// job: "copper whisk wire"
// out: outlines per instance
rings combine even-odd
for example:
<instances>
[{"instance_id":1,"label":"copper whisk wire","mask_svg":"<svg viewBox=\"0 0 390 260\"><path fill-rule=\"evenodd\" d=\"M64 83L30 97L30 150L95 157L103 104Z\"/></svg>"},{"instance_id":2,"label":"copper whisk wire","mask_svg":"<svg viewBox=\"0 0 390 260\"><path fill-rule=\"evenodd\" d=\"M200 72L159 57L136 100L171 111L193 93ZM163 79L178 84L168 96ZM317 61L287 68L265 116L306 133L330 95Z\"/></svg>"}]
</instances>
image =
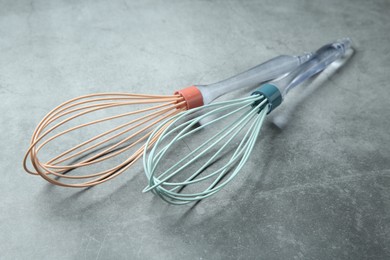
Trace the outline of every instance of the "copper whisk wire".
<instances>
[{"instance_id":1,"label":"copper whisk wire","mask_svg":"<svg viewBox=\"0 0 390 260\"><path fill-rule=\"evenodd\" d=\"M105 182L115 177L123 172L143 155L144 145L137 149L122 162L102 171L81 175L69 175L70 171L100 163L113 158L140 144L150 135L155 125L185 109L185 99L179 95L166 96L160 95L149 95L122 93L96 93L75 98L61 104L48 113L37 126L32 136L29 148L24 158L23 167L29 174L39 175L53 184L68 187L89 187ZM39 152L50 143L67 134L83 128L116 119L142 114L149 113L121 124L88 139L56 155L45 162L39 160ZM71 121L104 109L143 104L157 104L153 106L97 119L71 127L57 133L53 132ZM110 144L108 143L125 135L133 130L133 132L119 141ZM87 180L80 183L68 183L63 180ZM30 169L26 163L29 159L34 169ZM72 159L77 161L75 163L64 164ZM93 154L94 150L104 147L97 152ZM103 146L109 144L107 148ZM78 162L77 158L82 158Z\"/></svg>"}]
</instances>

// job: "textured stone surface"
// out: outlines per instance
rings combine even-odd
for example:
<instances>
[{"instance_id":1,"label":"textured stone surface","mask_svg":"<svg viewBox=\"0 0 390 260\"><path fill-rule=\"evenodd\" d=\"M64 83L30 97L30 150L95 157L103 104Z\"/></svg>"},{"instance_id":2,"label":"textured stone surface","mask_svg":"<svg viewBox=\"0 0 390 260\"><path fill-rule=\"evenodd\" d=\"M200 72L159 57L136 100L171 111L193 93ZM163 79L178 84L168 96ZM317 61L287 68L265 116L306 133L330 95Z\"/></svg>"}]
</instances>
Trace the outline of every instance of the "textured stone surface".
<instances>
[{"instance_id":1,"label":"textured stone surface","mask_svg":"<svg viewBox=\"0 0 390 260\"><path fill-rule=\"evenodd\" d=\"M390 253L390 43L390 1L189 1L20 1L0 0L0 80L2 148L0 152L1 168L0 195L0 259L390 259ZM354 41L356 54L344 68L296 108L293 118L285 129L279 130L268 121L249 162L234 182L217 195L194 206L171 206L150 194L140 193L146 183L141 163L111 182L86 190L67 189L51 186L40 178L25 174L20 164L34 126L53 106L70 98L91 92L114 91L170 94L173 90L195 83L208 83L225 78L279 54L295 54L316 48L325 43L349 35Z\"/></svg>"}]
</instances>

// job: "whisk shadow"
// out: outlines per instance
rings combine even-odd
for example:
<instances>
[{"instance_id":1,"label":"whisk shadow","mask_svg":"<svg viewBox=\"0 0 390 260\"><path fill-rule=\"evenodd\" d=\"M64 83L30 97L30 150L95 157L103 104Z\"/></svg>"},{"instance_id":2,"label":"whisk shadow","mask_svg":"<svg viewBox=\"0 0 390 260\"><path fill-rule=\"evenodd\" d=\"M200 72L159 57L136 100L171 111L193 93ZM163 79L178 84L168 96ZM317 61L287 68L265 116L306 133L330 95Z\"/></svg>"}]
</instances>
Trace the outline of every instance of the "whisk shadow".
<instances>
[{"instance_id":1,"label":"whisk shadow","mask_svg":"<svg viewBox=\"0 0 390 260\"><path fill-rule=\"evenodd\" d=\"M283 131L272 124L266 124L263 130L264 135L256 140L256 145L258 146L265 142L268 147L267 151L262 154L261 168L257 165L253 167L260 170L256 172L248 172L248 178L237 184L233 187L234 192L225 192L215 196L216 200L212 201L215 197L193 203L188 209L175 219L165 220L165 224L176 230L182 230L194 237L202 237L203 241L208 241L207 237L211 238L211 234L218 234L222 240L220 227L231 226L229 233L238 234L242 232L243 228L252 235L250 237L258 236L256 229L252 229L246 230L250 226L257 226L262 222L260 216L256 217L252 215L255 211L259 214L262 211L254 210L263 203L263 199L273 192L272 190L265 190L262 184L265 179L271 172L269 165L277 152L277 148L272 145L274 142ZM221 250L222 254L224 250L222 250L214 244L205 242L199 246L203 250L210 247L210 250ZM265 196L254 197L253 193L264 192ZM234 235L237 239L241 240L242 238L238 238Z\"/></svg>"},{"instance_id":2,"label":"whisk shadow","mask_svg":"<svg viewBox=\"0 0 390 260\"><path fill-rule=\"evenodd\" d=\"M228 201L228 206L223 206L217 202L218 206L212 208L217 210L213 213L207 216L201 221L207 223L209 220L214 218L214 216L219 215L223 212L226 212L225 208L228 208L237 201L245 201L244 197L249 196L253 196L253 189L249 190L247 189L250 185L248 184L258 183L263 181L269 173L269 171L260 171L262 172L259 176L260 179L255 181L249 176L245 183L240 183L240 188L233 193L224 193L224 195L229 194L228 198L223 202ZM209 199L207 198L204 200L199 200L189 205L187 209L183 213L178 216L172 224L172 226L181 225L185 225L190 220L198 216L198 208L208 207L208 203L214 198ZM270 124L269 127L275 132L270 136L268 135L267 137L270 143L282 132L280 129ZM272 149L266 153L267 155L265 161L270 161L276 151ZM216 185L224 179L228 174L227 172ZM253 188L257 191L263 189L256 186ZM263 167L264 169L268 169L268 162ZM262 138L258 138L257 142L263 142ZM177 207L174 205L168 205L168 208Z\"/></svg>"},{"instance_id":3,"label":"whisk shadow","mask_svg":"<svg viewBox=\"0 0 390 260\"><path fill-rule=\"evenodd\" d=\"M235 149L231 148L230 149L226 149L226 151L219 157L211 163L209 164L201 171L196 175L194 175L192 179L189 180L191 180L194 179L203 173L209 168L213 166L215 164L222 160L223 157L230 153ZM223 181L228 174L232 171L232 168L231 168L221 177L219 181L215 183L215 185L210 188L212 188L216 186L222 181ZM179 193L184 190L184 188L188 185L183 185L178 190ZM201 201L198 201L194 203L196 204Z\"/></svg>"},{"instance_id":4,"label":"whisk shadow","mask_svg":"<svg viewBox=\"0 0 390 260\"><path fill-rule=\"evenodd\" d=\"M92 188L90 187L81 189L64 198L55 199L55 196L52 188L47 188L42 192L46 207L45 206L46 212L50 215L58 217L62 217L66 216L67 219L77 219L81 217L79 216L84 216L86 212L90 212L91 215L99 215L99 212L104 212L108 210L108 208L117 207L111 198L117 194L126 194L126 190L129 190L128 184L123 184L112 192L108 193L104 196L97 199L95 198L96 196L89 197L90 193L86 192Z\"/></svg>"},{"instance_id":5,"label":"whisk shadow","mask_svg":"<svg viewBox=\"0 0 390 260\"><path fill-rule=\"evenodd\" d=\"M44 212L50 216L73 218L77 219L82 216L87 212L92 215L98 214L97 215L110 211L116 211L120 207L132 208L139 204L135 203L130 203L126 198L131 198L135 196L142 195L141 190L136 189L137 185L133 183L143 182L140 179L144 176L139 176L143 172L137 172L127 179L118 187L114 189L111 189L112 185L105 184L97 186L71 189L49 184L45 185L41 193L41 197L45 202Z\"/></svg>"},{"instance_id":6,"label":"whisk shadow","mask_svg":"<svg viewBox=\"0 0 390 260\"><path fill-rule=\"evenodd\" d=\"M92 150L89 152L84 154L69 162L69 166L70 165L78 163L86 158L107 148L111 146L112 144L113 143L109 143L97 149ZM126 144L123 144L125 145L120 146L90 160L85 161L87 162L91 162L90 161L98 159L116 152L126 147ZM75 170L77 170L77 168L73 169L70 169L63 172L62 174L66 175L66 174L70 173ZM57 180L62 178L58 176L57 176L53 179Z\"/></svg>"},{"instance_id":7,"label":"whisk shadow","mask_svg":"<svg viewBox=\"0 0 390 260\"><path fill-rule=\"evenodd\" d=\"M242 187L240 184L242 191L236 193L237 197L241 192L254 192L243 188L248 186L253 185L256 191L260 190L260 191L264 190L263 184L266 179L270 173L270 165L275 158L278 150L274 145L275 141L279 135L283 133L283 131L272 124L267 124L265 130L267 130L266 138L261 139L257 141L257 145L267 146L267 150L262 153L261 159L260 163L256 164L255 168L260 170L256 172L251 172L246 180L247 184L245 183ZM252 160L256 158L252 158Z\"/></svg>"}]
</instances>

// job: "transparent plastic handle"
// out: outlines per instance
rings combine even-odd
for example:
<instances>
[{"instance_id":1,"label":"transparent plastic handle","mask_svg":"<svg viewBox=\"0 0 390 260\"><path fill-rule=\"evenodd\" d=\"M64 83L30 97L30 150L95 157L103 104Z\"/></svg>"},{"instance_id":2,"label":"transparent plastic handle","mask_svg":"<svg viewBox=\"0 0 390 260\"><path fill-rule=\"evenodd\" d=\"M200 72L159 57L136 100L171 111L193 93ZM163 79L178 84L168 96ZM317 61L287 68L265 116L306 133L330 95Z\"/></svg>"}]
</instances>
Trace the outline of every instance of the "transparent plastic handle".
<instances>
[{"instance_id":1,"label":"transparent plastic handle","mask_svg":"<svg viewBox=\"0 0 390 260\"><path fill-rule=\"evenodd\" d=\"M331 63L344 55L351 46L352 41L348 38L345 38L324 46L317 50L311 58L306 62L293 71L285 77L268 83L277 87L283 97L292 89L307 79L318 73L323 70Z\"/></svg>"},{"instance_id":2,"label":"transparent plastic handle","mask_svg":"<svg viewBox=\"0 0 390 260\"><path fill-rule=\"evenodd\" d=\"M200 90L203 97L203 104L208 104L217 98L226 93L245 87L255 87L262 83L279 77L287 73L292 71L307 61L312 57L313 53L305 53L304 55L298 56L294 56L282 55L274 58L237 75L222 81L208 85L195 85Z\"/></svg>"},{"instance_id":3,"label":"transparent plastic handle","mask_svg":"<svg viewBox=\"0 0 390 260\"><path fill-rule=\"evenodd\" d=\"M319 88L350 60L354 53L353 48L349 48L346 52L344 56L340 58L333 62L329 65L314 79L307 85L302 88L302 86L299 86L300 90L290 94L294 96L290 96L284 105L284 109L278 110L276 114L271 115L271 120L278 128L283 129L288 125L290 121L294 119L294 113L301 103L302 103L314 92Z\"/></svg>"}]
</instances>

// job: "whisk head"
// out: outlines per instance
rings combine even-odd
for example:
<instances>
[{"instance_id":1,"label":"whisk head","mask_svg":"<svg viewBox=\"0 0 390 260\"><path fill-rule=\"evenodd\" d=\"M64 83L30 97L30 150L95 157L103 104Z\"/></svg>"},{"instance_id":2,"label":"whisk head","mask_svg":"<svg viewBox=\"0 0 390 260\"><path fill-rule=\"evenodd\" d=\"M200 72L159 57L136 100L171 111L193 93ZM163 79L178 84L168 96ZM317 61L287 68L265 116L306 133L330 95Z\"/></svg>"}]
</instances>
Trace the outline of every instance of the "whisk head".
<instances>
[{"instance_id":1,"label":"whisk head","mask_svg":"<svg viewBox=\"0 0 390 260\"><path fill-rule=\"evenodd\" d=\"M144 169L149 182L144 192L151 191L158 195L167 202L175 204L184 204L206 198L218 192L234 178L248 159L259 135L262 124L270 108L264 95L256 94L245 98L217 103L183 112L173 117L168 126L161 124L147 140L144 158ZM154 143L153 149L147 148ZM155 135L160 137L155 142Z\"/></svg>"},{"instance_id":2,"label":"whisk head","mask_svg":"<svg viewBox=\"0 0 390 260\"><path fill-rule=\"evenodd\" d=\"M75 98L60 105L47 114L38 125L31 138L30 146L24 159L24 169L31 174L39 175L53 184L69 187L87 187L101 183L113 178L123 172L142 156L145 142L156 124L186 109L186 102L181 94L176 94L171 96L143 95L124 93L98 93ZM160 132L155 132L154 138L150 139L150 143L154 143ZM27 165L27 161L31 161L32 169ZM164 123L169 125L169 120Z\"/></svg>"}]
</instances>

